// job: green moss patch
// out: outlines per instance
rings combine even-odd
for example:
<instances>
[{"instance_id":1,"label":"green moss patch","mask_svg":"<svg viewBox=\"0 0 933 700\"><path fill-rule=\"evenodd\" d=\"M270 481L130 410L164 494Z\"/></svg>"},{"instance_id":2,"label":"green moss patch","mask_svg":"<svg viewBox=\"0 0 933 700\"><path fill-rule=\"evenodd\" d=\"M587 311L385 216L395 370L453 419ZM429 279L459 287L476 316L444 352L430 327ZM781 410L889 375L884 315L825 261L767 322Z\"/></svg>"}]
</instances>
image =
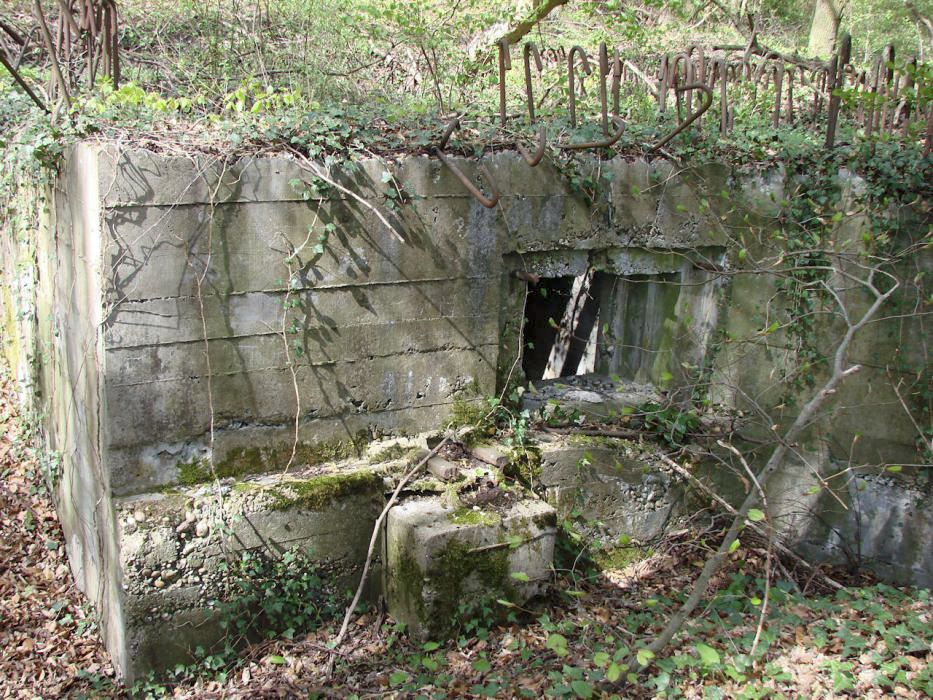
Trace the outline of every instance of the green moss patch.
<instances>
[{"instance_id":1,"label":"green moss patch","mask_svg":"<svg viewBox=\"0 0 933 700\"><path fill-rule=\"evenodd\" d=\"M247 447L231 450L225 457L214 465L214 474L206 460L197 460L177 464L178 474L177 483L184 486L190 486L211 481L215 472L218 479L231 478L238 479L243 477L282 469L289 461L292 451L290 445L273 448ZM295 451L294 464L313 465L359 457L361 453L359 441L346 440L342 441L337 440L315 443L300 443Z\"/></svg>"},{"instance_id":2,"label":"green moss patch","mask_svg":"<svg viewBox=\"0 0 933 700\"><path fill-rule=\"evenodd\" d=\"M481 510L474 510L471 508L461 507L449 515L448 519L451 523L459 525L496 525L501 522L501 518L498 514Z\"/></svg>"},{"instance_id":3,"label":"green moss patch","mask_svg":"<svg viewBox=\"0 0 933 700\"><path fill-rule=\"evenodd\" d=\"M598 447L603 447L611 449L618 449L635 444L630 441L623 438L618 438L606 436L597 436L574 434L570 434L567 439L568 444L575 445Z\"/></svg>"},{"instance_id":4,"label":"green moss patch","mask_svg":"<svg viewBox=\"0 0 933 700\"><path fill-rule=\"evenodd\" d=\"M344 473L331 473L304 480L289 480L274 490L275 496L272 507L276 510L302 509L318 510L339 498L352 495L379 492L384 485L380 474L370 471L355 471Z\"/></svg>"},{"instance_id":5,"label":"green moss patch","mask_svg":"<svg viewBox=\"0 0 933 700\"><path fill-rule=\"evenodd\" d=\"M444 631L452 631L461 620L471 619L485 603L498 598L512 599L516 595L509 584L508 551L504 548L477 552L459 541L451 540L433 560L427 578L436 595L434 608L431 613L433 619L424 621L430 627L439 627Z\"/></svg>"},{"instance_id":6,"label":"green moss patch","mask_svg":"<svg viewBox=\"0 0 933 700\"><path fill-rule=\"evenodd\" d=\"M213 478L207 460L193 460L189 462L178 463L176 467L178 471L177 484L184 486L190 486L209 481Z\"/></svg>"}]
</instances>

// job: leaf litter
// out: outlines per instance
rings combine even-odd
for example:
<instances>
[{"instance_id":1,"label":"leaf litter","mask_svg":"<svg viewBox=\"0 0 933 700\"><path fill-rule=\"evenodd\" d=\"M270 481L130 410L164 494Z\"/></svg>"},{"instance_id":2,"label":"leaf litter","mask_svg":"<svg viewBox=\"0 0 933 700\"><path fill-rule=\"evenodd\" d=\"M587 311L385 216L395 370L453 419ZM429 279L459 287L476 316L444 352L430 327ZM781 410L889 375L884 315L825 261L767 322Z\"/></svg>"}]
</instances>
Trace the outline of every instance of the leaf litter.
<instances>
[{"instance_id":1,"label":"leaf litter","mask_svg":"<svg viewBox=\"0 0 933 700\"><path fill-rule=\"evenodd\" d=\"M39 448L19 413L11 380L0 377L0 419L4 428L0 444L0 590L0 689L9 698L105 697L250 698L262 697L377 698L385 697L752 698L806 697L925 698L933 696L933 602L929 590L892 587L834 570L831 576L848 584L843 590L820 588L820 577L784 562L785 580L773 581L767 619L754 657L750 653L761 609L767 543L747 537L712 583L702 612L690 619L664 654L652 659L640 652L689 592L705 552L704 539L716 534L683 530L642 549L643 557L620 569L600 570L586 552L570 553L573 565L556 571L551 593L521 609L494 601L462 619L455 640L426 642L415 641L376 605L356 617L349 641L337 654L331 675L326 675L334 623L302 637L267 641L247 647L234 662L215 669L179 669L170 682L147 678L129 689L116 680L89 603L72 581L61 528L43 483ZM622 676L620 664L630 653L651 664L635 678Z\"/></svg>"}]
</instances>

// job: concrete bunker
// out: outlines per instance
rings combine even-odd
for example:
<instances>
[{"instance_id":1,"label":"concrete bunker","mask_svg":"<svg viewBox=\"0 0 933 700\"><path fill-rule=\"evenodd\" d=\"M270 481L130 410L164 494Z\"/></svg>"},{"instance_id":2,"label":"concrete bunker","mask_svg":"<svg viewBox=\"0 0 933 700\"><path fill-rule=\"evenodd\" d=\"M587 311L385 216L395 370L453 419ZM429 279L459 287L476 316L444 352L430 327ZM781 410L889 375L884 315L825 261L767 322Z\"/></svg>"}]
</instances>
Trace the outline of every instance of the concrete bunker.
<instances>
[{"instance_id":1,"label":"concrete bunker","mask_svg":"<svg viewBox=\"0 0 933 700\"><path fill-rule=\"evenodd\" d=\"M374 157L343 178L373 207L383 206L383 174L389 171L415 195L396 216L400 239L367 209L337 194L306 198L293 184L310 178L292 157L258 157L227 163L88 142L68 152L40 229L6 244L3 267L18 313L9 313L6 351L46 417L48 444L61 456L61 472L53 484L75 578L99 611L105 641L124 677L167 667L217 632L203 603L212 596L217 563L246 549L300 547L342 578L358 576L369 531L410 457L464 408L478 409L525 373L532 383L522 400L533 411L555 398L597 416L676 394L702 370L720 378L716 400L731 409L742 405L741 391L767 396L769 353L781 352L780 339L766 338L742 355L727 344L711 352L715 335L757 338L773 292L751 277L720 275L731 263L726 223L736 226L725 190L767 219L784 184L782 173L744 179L715 164L674 172L667 164L617 158L600 164L614 175L601 203L584 202L546 162L532 171L515 153L490 154L482 160L500 185L500 208L486 210L436 158L410 157L391 164ZM405 508L388 519L425 546L380 553L370 584L374 594L393 587L392 562L423 573L401 588L418 595L395 607L399 615L444 610L448 580L432 566L425 552L491 547L528 529L536 539L512 558L490 556L486 584L516 566L530 578L529 594L545 580L555 513L586 506L616 532L651 537L676 519L683 491L661 467L652 447L629 440L541 435L538 498L523 492L512 513L442 502L450 483L425 478ZM870 543L883 568L897 560L900 580L933 582L933 565L926 552L880 537ZM897 456L913 449L912 427L863 425L859 448ZM289 275L286 240L296 249L325 222L336 224L323 252L301 260L302 275ZM831 444L852 445L853 421L839 420L826 428L833 441L806 454L827 465L840 458ZM868 344L860 350L868 379L850 391L849 404L864 402L883 373ZM905 542L928 542L933 523L928 513L897 521ZM811 537L813 550L832 554L834 533ZM896 483L885 498L898 503L910 488ZM809 483L797 478L794 497L805 502ZM463 172L475 173L476 161L454 158ZM539 278L545 296L515 273ZM478 465L462 463L463 485ZM180 642L169 650L159 642L168 636ZM523 332L535 348L518 347ZM896 408L896 395L877 399ZM837 529L854 530L846 515Z\"/></svg>"}]
</instances>

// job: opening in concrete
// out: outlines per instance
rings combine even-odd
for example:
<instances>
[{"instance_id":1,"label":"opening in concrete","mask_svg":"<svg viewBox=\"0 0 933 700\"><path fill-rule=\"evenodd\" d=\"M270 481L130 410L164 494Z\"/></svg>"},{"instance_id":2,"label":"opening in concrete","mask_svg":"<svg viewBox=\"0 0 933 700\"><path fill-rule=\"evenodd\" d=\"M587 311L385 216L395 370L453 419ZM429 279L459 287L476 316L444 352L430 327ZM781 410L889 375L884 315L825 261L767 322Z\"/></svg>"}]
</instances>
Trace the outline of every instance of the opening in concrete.
<instances>
[{"instance_id":1,"label":"opening in concrete","mask_svg":"<svg viewBox=\"0 0 933 700\"><path fill-rule=\"evenodd\" d=\"M523 368L528 379L535 380L574 376L595 372L598 344L601 292L609 276L588 270L581 275L543 278L536 284L530 283L525 312L525 346L523 350Z\"/></svg>"}]
</instances>

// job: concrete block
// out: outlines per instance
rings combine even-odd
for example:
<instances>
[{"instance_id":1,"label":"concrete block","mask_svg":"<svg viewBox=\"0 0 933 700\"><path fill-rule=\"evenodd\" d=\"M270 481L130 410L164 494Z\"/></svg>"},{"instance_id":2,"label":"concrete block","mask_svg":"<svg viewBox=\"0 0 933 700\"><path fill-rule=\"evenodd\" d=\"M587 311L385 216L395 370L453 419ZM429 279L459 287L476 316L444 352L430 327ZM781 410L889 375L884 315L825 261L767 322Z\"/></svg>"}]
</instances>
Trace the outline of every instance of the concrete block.
<instances>
[{"instance_id":1,"label":"concrete block","mask_svg":"<svg viewBox=\"0 0 933 700\"><path fill-rule=\"evenodd\" d=\"M382 473L368 468L351 468L320 473L297 473L223 485L209 484L195 489L116 500L115 506L120 548L120 571L112 573L122 581L121 611L124 645L115 656L124 660L120 673L131 680L149 671L164 672L178 663L190 662L196 645L208 650L222 645L226 632L220 614L211 605L216 600L236 601L235 565L244 551L253 551L274 558L293 548L318 567L327 591L341 594L357 586L375 521L383 506L385 485Z\"/></svg>"},{"instance_id":2,"label":"concrete block","mask_svg":"<svg viewBox=\"0 0 933 700\"><path fill-rule=\"evenodd\" d=\"M550 502L563 518L577 512L582 520L581 527L590 531L594 539L605 539L613 543L623 534L637 541L648 541L663 534L671 521L683 513L684 494L677 480L654 453L653 448L625 440L579 436L542 443L539 482Z\"/></svg>"},{"instance_id":3,"label":"concrete block","mask_svg":"<svg viewBox=\"0 0 933 700\"><path fill-rule=\"evenodd\" d=\"M440 638L455 632L460 614L467 615L470 607L480 602L503 598L519 604L543 590L550 576L556 527L555 512L548 504L537 500L520 500L500 512L490 509L479 511L465 509L458 511L444 506L439 498L424 498L407 501L390 509L386 528L386 599L389 611L395 619L406 623L410 633L421 639ZM519 538L510 544L510 536ZM526 574L516 578L511 574Z\"/></svg>"}]
</instances>

